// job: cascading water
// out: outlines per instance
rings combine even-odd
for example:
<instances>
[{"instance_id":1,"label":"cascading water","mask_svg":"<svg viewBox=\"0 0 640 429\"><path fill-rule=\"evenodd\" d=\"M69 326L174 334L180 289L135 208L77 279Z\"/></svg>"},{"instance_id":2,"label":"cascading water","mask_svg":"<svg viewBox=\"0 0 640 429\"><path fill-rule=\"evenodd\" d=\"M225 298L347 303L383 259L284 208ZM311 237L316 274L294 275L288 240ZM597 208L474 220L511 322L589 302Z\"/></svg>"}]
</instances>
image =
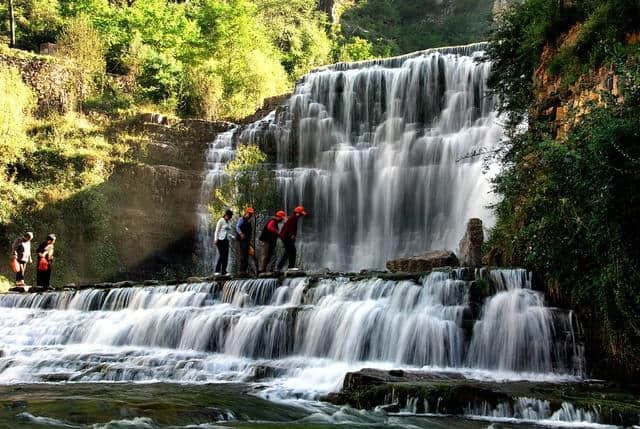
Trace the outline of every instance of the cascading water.
<instances>
[{"instance_id":1,"label":"cascading water","mask_svg":"<svg viewBox=\"0 0 640 429\"><path fill-rule=\"evenodd\" d=\"M284 371L299 371L301 366L354 365L358 362L375 362L383 366L454 368L470 372L475 367L513 371L573 373L571 351L578 350L574 344L566 345L548 333L557 327L549 309L541 305L529 314L528 299L522 307L523 318L515 323L511 307L502 308L505 323L495 327L494 301L502 302L501 295L524 291L509 282L509 291L499 293L488 301L471 339L465 338L464 319L469 312L469 281L464 279L465 269L448 272L433 272L419 282L386 280L375 278L353 281L346 278L329 278L312 281L308 278L287 279L282 283L275 279L253 279L183 285L58 292L39 294L0 296L0 306L4 307L0 319L4 355L0 360L0 382L35 381L63 372L72 380L170 380L193 381L228 379L242 379L252 367L265 362ZM499 337L509 338L536 332L535 347L528 343L530 336L503 346ZM495 330L495 338L484 332L489 325ZM564 363L549 359L551 355L565 357Z\"/></svg>"},{"instance_id":2,"label":"cascading water","mask_svg":"<svg viewBox=\"0 0 640 429\"><path fill-rule=\"evenodd\" d=\"M240 144L257 144L273 155L283 208L290 210L300 203L313 210L313 216L305 221L299 239L305 265L344 270L382 267L387 259L437 248L454 249L463 235L465 222L472 217L484 219L486 225L492 225L492 216L487 206L493 200L481 156L471 156L491 150L501 139L503 131L497 119L493 98L485 92L491 64L476 61L482 55L483 43L456 48L436 49L396 58L330 66L316 70L303 77L286 106L271 113L261 121L223 133L211 144L207 154L206 179L202 189L200 215L200 237L206 268L210 270L215 254L206 209L213 187L220 181L224 162L233 157L233 140Z\"/></svg>"},{"instance_id":3,"label":"cascading water","mask_svg":"<svg viewBox=\"0 0 640 429\"><path fill-rule=\"evenodd\" d=\"M471 217L480 217L490 224L492 217L486 206L492 200L481 157L468 155L489 150L499 142L503 130L496 120L494 100L486 94L486 81L491 67L489 63L476 62L484 45L426 51L402 57L350 64L339 64L319 69L305 76L286 106L239 133L238 142L277 148L277 179L283 195L283 207L290 209L300 203L313 210L313 217L306 221L299 240L306 265L338 269L360 269L364 267L382 267L388 259L436 248L454 248L463 235L465 222Z\"/></svg>"},{"instance_id":4,"label":"cascading water","mask_svg":"<svg viewBox=\"0 0 640 429\"><path fill-rule=\"evenodd\" d=\"M572 314L564 312L555 314L545 305L543 293L531 290L531 274L521 270L493 270L489 272L490 281L497 286L498 293L486 301L483 308L481 320L476 323L468 355L468 364L473 367L503 370L546 372L556 370L573 371L581 375L583 366L581 359L582 353L576 350L575 333Z\"/></svg>"},{"instance_id":5,"label":"cascading water","mask_svg":"<svg viewBox=\"0 0 640 429\"><path fill-rule=\"evenodd\" d=\"M213 272L215 265L217 251L214 245L214 229L211 224L211 214L208 209L208 204L211 200L213 191L217 185L221 184L224 179L224 166L235 157L235 152L233 144L233 138L236 128L235 128L219 134L213 142L209 143L207 151L205 155L205 174L201 188L199 201L201 202L197 209L198 225L198 232L199 248L201 252L201 261L203 272Z\"/></svg>"}]
</instances>

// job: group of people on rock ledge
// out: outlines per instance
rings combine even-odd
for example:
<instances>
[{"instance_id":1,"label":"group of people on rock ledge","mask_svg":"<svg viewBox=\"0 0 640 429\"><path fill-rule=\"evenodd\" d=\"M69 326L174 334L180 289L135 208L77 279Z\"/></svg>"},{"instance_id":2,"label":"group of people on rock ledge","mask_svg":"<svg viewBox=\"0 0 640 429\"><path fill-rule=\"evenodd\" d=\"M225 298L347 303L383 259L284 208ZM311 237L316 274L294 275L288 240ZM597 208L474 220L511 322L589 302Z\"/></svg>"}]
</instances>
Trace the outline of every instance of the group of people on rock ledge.
<instances>
[{"instance_id":1,"label":"group of people on rock ledge","mask_svg":"<svg viewBox=\"0 0 640 429\"><path fill-rule=\"evenodd\" d=\"M33 262L31 251L31 246L34 236L33 232L27 232L22 236L17 238L13 243L10 261L11 266L16 275L16 286L25 286L25 274L27 266ZM36 285L47 289L50 285L54 249L54 244L56 240L55 234L48 234L45 241L40 244L36 250L37 263L36 268L37 272L36 277Z\"/></svg>"},{"instance_id":2,"label":"group of people on rock ledge","mask_svg":"<svg viewBox=\"0 0 640 429\"><path fill-rule=\"evenodd\" d=\"M277 211L275 215L267 221L258 239L263 244L262 248L264 252L262 262L258 267L258 273L273 271L275 265L278 271L282 270L288 262L288 269L294 269L296 264L296 244L297 226L299 218L310 214L302 206L297 206L289 218L283 210ZM252 244L252 236L253 226L251 220L255 212L253 208L248 207L235 225L235 237L237 241L237 270L239 274L247 274L250 256L255 256L255 250ZM231 221L234 213L228 209L217 222L214 235L214 241L218 251L218 258L215 269L216 274L226 274L229 256L230 239L234 238L234 233ZM276 249L278 238L282 241L285 253L277 264L275 264Z\"/></svg>"}]
</instances>

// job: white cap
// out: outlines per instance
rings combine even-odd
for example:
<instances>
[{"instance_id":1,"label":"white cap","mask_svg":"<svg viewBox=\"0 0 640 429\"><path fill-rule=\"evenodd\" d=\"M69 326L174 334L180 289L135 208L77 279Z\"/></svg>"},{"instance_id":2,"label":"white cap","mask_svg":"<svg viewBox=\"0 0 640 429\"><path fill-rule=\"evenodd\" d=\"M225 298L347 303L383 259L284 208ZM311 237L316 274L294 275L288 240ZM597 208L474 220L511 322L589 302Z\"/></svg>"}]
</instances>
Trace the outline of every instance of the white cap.
<instances>
[{"instance_id":1,"label":"white cap","mask_svg":"<svg viewBox=\"0 0 640 429\"><path fill-rule=\"evenodd\" d=\"M29 237L31 240L34 236L33 232L28 232L24 235L29 236Z\"/></svg>"}]
</instances>

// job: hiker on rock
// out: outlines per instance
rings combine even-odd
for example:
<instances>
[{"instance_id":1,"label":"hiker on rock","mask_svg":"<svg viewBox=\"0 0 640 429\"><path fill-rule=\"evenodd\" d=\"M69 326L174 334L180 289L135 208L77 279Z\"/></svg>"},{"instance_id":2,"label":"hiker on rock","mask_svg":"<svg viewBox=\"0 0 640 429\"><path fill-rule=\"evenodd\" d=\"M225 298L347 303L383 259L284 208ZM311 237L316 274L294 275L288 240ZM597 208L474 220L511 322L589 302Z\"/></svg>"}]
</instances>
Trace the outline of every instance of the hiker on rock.
<instances>
[{"instance_id":1,"label":"hiker on rock","mask_svg":"<svg viewBox=\"0 0 640 429\"><path fill-rule=\"evenodd\" d=\"M26 268L27 264L32 263L31 250L31 242L33 238L33 232L28 232L14 241L12 249L12 263L16 264L14 270L16 273L16 286L25 286L25 280L24 282Z\"/></svg>"},{"instance_id":2,"label":"hiker on rock","mask_svg":"<svg viewBox=\"0 0 640 429\"><path fill-rule=\"evenodd\" d=\"M226 275L227 270L229 251L230 246L229 242L232 232L232 226L230 221L233 216L233 212L230 210L226 210L223 216L218 221L215 229L214 238L214 242L218 250L218 257L215 269L215 274L219 274Z\"/></svg>"},{"instance_id":3,"label":"hiker on rock","mask_svg":"<svg viewBox=\"0 0 640 429\"><path fill-rule=\"evenodd\" d=\"M51 270L52 260L53 262L54 244L57 237L53 234L49 234L44 242L40 244L36 251L37 261L38 261L37 268L37 286L48 288L50 287Z\"/></svg>"},{"instance_id":4,"label":"hiker on rock","mask_svg":"<svg viewBox=\"0 0 640 429\"><path fill-rule=\"evenodd\" d=\"M238 243L238 251L239 255L238 268L238 273L243 274L247 274L249 258L251 250L251 246L252 226L250 220L254 213L254 209L250 207L246 209L244 214L238 221L236 225L236 232Z\"/></svg>"},{"instance_id":5,"label":"hiker on rock","mask_svg":"<svg viewBox=\"0 0 640 429\"><path fill-rule=\"evenodd\" d=\"M280 236L279 224L286 218L286 213L281 210L276 213L276 215L267 222L259 239L264 245L265 253L261 268L261 272L267 272L271 267L273 257L274 259L277 241Z\"/></svg>"},{"instance_id":6,"label":"hiker on rock","mask_svg":"<svg viewBox=\"0 0 640 429\"><path fill-rule=\"evenodd\" d=\"M288 268L291 269L295 268L296 260L296 249L295 244L297 232L297 224L300 217L308 215L303 206L297 206L294 211L294 215L290 217L285 223L280 233L280 236L285 248L285 253L278 264L278 270L282 270L288 259Z\"/></svg>"}]
</instances>

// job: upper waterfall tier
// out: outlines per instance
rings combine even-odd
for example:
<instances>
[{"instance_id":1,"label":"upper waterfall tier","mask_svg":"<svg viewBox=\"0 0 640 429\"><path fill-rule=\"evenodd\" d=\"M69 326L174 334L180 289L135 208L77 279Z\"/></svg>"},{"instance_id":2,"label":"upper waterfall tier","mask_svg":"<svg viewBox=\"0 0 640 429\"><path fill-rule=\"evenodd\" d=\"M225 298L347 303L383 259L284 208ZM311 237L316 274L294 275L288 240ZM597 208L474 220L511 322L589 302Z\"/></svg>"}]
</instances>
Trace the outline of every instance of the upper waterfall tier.
<instances>
[{"instance_id":1,"label":"upper waterfall tier","mask_svg":"<svg viewBox=\"0 0 640 429\"><path fill-rule=\"evenodd\" d=\"M236 132L237 143L256 143L274 154L283 207L288 210L300 203L312 210L313 216L305 220L299 240L305 265L338 269L354 269L381 267L390 258L418 253L437 248L453 249L464 234L464 223L471 217L479 217L491 225L493 217L487 207L492 201L488 177L484 173L482 156L473 156L492 149L502 137L502 128L496 120L494 99L487 95L486 83L492 64L476 60L482 55L483 43L461 47L429 50L395 58L333 65L312 71L302 79L286 105L264 119Z\"/></svg>"}]
</instances>

